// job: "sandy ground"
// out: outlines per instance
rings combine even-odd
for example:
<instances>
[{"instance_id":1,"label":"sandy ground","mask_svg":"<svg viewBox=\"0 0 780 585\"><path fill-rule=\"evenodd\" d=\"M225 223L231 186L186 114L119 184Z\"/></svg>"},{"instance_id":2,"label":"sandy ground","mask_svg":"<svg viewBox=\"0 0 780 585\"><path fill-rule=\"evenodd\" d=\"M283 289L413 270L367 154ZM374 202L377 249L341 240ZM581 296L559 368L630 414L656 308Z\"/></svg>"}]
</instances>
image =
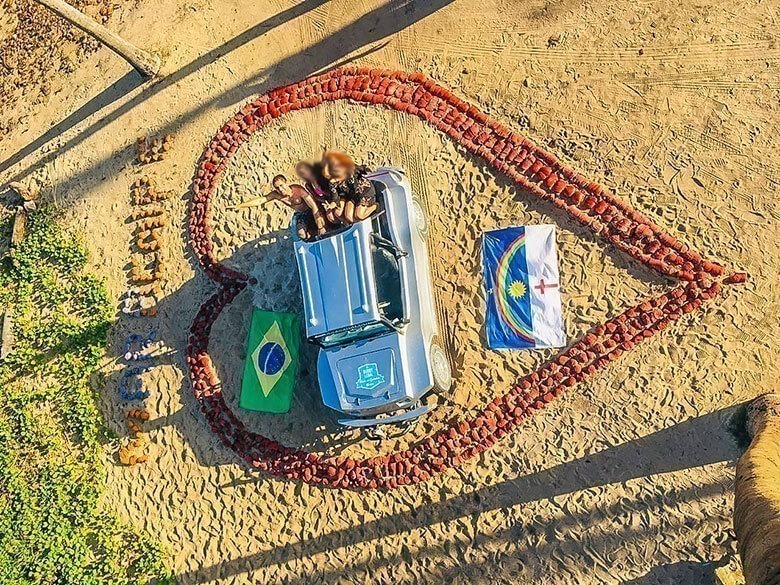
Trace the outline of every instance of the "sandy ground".
<instances>
[{"instance_id":1,"label":"sandy ground","mask_svg":"<svg viewBox=\"0 0 780 585\"><path fill-rule=\"evenodd\" d=\"M115 356L128 332L158 330L166 349L150 379L151 462L129 469L108 463L108 508L162 540L182 583L708 583L711 565L735 550L730 521L735 448L726 428L735 405L775 387L780 367L770 344L778 332L778 234L779 138L777 6L766 2L706 2L688 11L675 2L573 2L320 0L253 2L245 0L163 1L121 5L108 25L164 56L166 79L147 85L104 48L62 78L43 104L19 104L9 115L22 121L0 144L0 180L35 180L87 236L94 264L118 298L126 289L132 237L129 184L145 173L174 196L166 203L166 294L156 318L120 319L113 335ZM562 399L479 458L421 485L384 494L315 488L250 472L209 433L184 377L182 353L190 320L214 287L193 265L184 230L187 186L206 140L253 94L349 60L368 65L423 71L547 147L577 168L605 184L697 248L752 274L753 280L641 346ZM268 309L301 310L285 210L277 207L236 212L227 207L267 189L269 178L329 143L369 163L402 165L427 204L432 222L433 276L455 369L455 388L410 435L378 446L338 429L333 415L320 404L309 350L292 410L286 417L241 413L249 426L291 444L329 453L369 454L410 444L484 403L553 354L485 351L478 247L480 231L509 224L556 222L567 335L574 340L590 326L668 285L548 207L531 200L420 122L381 110L339 103L292 115L255 135L231 162L218 191L214 225L220 259L263 276L253 295ZM219 320L211 344L226 394L235 406L253 293L244 291ZM175 133L173 153L164 161L139 168L133 159L137 135ZM120 433L125 408L116 392L121 362L105 362L106 387L101 399L110 425ZM16 155L46 131L55 139L23 159Z\"/></svg>"},{"instance_id":2,"label":"sandy ground","mask_svg":"<svg viewBox=\"0 0 780 585\"><path fill-rule=\"evenodd\" d=\"M0 107L4 111L0 123L0 133L5 134L22 122L28 110L24 107L13 108L22 99L25 106L42 106L64 75L73 71L80 61L100 48L100 42L88 36L33 0L0 0L0 95ZM115 6L108 0L73 0L71 4L102 23L107 22Z\"/></svg>"}]
</instances>

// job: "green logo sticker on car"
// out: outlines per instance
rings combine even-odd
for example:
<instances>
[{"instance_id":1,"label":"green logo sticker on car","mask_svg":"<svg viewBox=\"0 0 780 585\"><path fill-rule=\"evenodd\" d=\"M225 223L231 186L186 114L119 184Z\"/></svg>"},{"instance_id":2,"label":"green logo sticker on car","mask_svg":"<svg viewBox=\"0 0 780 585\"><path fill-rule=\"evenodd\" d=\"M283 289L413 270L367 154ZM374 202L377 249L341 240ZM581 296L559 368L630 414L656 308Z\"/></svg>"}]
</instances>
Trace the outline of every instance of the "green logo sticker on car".
<instances>
[{"instance_id":1,"label":"green logo sticker on car","mask_svg":"<svg viewBox=\"0 0 780 585\"><path fill-rule=\"evenodd\" d=\"M370 363L358 367L358 379L356 383L356 388L370 391L374 389L385 382L385 377L379 373L378 366L376 363Z\"/></svg>"}]
</instances>

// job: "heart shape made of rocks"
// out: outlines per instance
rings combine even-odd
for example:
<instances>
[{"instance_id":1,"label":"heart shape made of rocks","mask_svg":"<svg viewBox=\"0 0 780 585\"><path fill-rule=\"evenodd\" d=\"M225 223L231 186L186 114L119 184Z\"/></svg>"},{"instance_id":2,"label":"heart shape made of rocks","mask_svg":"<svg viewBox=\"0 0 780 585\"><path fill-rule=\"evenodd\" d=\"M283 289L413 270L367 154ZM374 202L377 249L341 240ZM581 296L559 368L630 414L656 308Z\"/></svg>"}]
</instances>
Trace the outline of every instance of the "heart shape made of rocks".
<instances>
[{"instance_id":1,"label":"heart shape made of rocks","mask_svg":"<svg viewBox=\"0 0 780 585\"><path fill-rule=\"evenodd\" d=\"M566 167L553 155L456 96L422 74L353 67L341 68L268 92L245 105L210 141L200 160L191 189L189 232L191 246L206 275L220 285L218 291L202 304L192 324L186 354L193 391L210 426L220 439L249 465L271 474L339 488L386 489L421 482L488 449L525 419L570 388L681 317L718 295L723 283L743 283L748 275L736 272L724 277L724 267L703 257L604 188ZM211 328L223 309L248 285L249 276L220 264L214 257L209 222L210 200L231 156L253 133L285 114L337 100L382 106L416 116L444 133L531 194L552 203L626 253L660 273L681 281L680 285L666 293L644 301L596 327L536 371L517 381L505 394L497 397L480 413L396 453L363 459L325 456L286 446L246 428L226 404L215 368L208 351Z\"/></svg>"}]
</instances>

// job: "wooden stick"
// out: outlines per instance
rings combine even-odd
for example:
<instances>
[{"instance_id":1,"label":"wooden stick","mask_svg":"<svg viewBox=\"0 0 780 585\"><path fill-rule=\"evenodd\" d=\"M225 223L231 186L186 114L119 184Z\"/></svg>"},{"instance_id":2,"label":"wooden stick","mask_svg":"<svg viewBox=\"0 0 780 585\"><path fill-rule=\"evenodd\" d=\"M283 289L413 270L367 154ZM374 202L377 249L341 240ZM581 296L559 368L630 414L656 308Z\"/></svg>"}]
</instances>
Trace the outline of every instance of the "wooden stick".
<instances>
[{"instance_id":1,"label":"wooden stick","mask_svg":"<svg viewBox=\"0 0 780 585\"><path fill-rule=\"evenodd\" d=\"M121 37L95 21L73 7L63 0L36 0L37 2L51 10L81 30L94 37L126 60L138 71L146 77L153 77L159 72L161 64L158 56L140 49L125 40Z\"/></svg>"},{"instance_id":2,"label":"wooden stick","mask_svg":"<svg viewBox=\"0 0 780 585\"><path fill-rule=\"evenodd\" d=\"M11 312L9 308L4 315L0 315L0 319L2 319L2 327L0 335L0 360L5 359L12 349L13 341L13 329Z\"/></svg>"},{"instance_id":3,"label":"wooden stick","mask_svg":"<svg viewBox=\"0 0 780 585\"><path fill-rule=\"evenodd\" d=\"M266 204L271 201L264 196L254 197L237 204L233 206L228 207L228 209L233 210L238 210L255 207L261 206Z\"/></svg>"}]
</instances>

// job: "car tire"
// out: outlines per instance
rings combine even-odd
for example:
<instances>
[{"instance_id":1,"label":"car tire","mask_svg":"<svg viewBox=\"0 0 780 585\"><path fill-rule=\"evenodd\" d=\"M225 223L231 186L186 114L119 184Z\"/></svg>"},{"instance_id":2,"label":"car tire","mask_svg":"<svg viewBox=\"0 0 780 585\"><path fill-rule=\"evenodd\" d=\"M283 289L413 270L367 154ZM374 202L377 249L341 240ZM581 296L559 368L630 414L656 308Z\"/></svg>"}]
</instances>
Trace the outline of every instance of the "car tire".
<instances>
[{"instance_id":1,"label":"car tire","mask_svg":"<svg viewBox=\"0 0 780 585\"><path fill-rule=\"evenodd\" d=\"M423 203L418 197L414 196L412 199L413 222L418 232L423 238L427 237L429 230L429 219Z\"/></svg>"},{"instance_id":2,"label":"car tire","mask_svg":"<svg viewBox=\"0 0 780 585\"><path fill-rule=\"evenodd\" d=\"M429 352L429 356L433 380L434 389L440 393L448 392L451 388L452 384L452 372L449 357L446 351L442 346L438 337L435 337L431 344Z\"/></svg>"}]
</instances>

